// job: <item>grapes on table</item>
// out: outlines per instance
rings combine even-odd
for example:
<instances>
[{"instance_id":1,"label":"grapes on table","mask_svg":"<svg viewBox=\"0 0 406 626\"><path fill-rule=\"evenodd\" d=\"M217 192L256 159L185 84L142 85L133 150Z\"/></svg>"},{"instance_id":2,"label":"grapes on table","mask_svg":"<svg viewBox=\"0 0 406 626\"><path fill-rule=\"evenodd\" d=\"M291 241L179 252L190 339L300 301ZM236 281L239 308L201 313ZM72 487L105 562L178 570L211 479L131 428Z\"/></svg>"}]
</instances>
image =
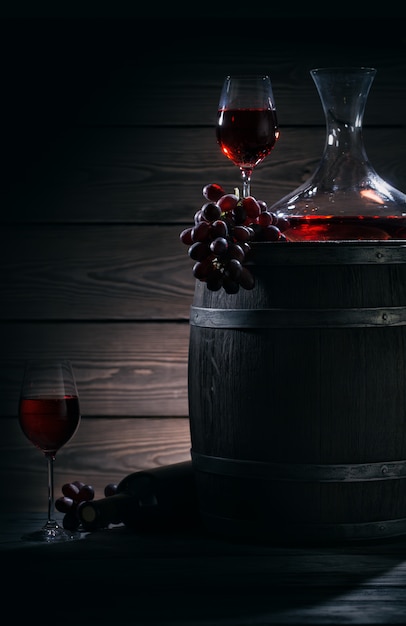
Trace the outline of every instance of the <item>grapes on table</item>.
<instances>
[{"instance_id":1,"label":"grapes on table","mask_svg":"<svg viewBox=\"0 0 406 626\"><path fill-rule=\"evenodd\" d=\"M180 233L180 241L188 247L189 257L195 262L192 271L195 278L206 283L207 288L212 291L223 289L230 294L238 293L240 287L249 290L254 288L255 282L254 276L244 264L247 255L251 249L250 243L254 241L275 242L288 241L283 233L287 226L286 220L279 220L277 216L269 211L267 203L252 196L240 198L237 189L232 193L228 193L218 183L211 183L203 187L204 205L194 214L194 226L186 228Z\"/></svg>"},{"instance_id":2,"label":"grapes on table","mask_svg":"<svg viewBox=\"0 0 406 626\"><path fill-rule=\"evenodd\" d=\"M55 509L64 514L63 521L63 527L68 530L74 531L79 529L80 525L80 520L78 514L78 508L85 502L93 500L95 496L95 491L92 486L81 481L73 481L62 485L62 496L55 500ZM118 487L117 483L110 483L104 487L104 493L105 497L109 497L117 493Z\"/></svg>"},{"instance_id":3,"label":"grapes on table","mask_svg":"<svg viewBox=\"0 0 406 626\"><path fill-rule=\"evenodd\" d=\"M77 515L77 509L80 503L84 501L94 500L95 492L92 486L81 481L73 481L73 482L62 484L62 493L63 495L55 500L55 509L64 514L63 523L64 528L73 531L79 529L79 519Z\"/></svg>"}]
</instances>

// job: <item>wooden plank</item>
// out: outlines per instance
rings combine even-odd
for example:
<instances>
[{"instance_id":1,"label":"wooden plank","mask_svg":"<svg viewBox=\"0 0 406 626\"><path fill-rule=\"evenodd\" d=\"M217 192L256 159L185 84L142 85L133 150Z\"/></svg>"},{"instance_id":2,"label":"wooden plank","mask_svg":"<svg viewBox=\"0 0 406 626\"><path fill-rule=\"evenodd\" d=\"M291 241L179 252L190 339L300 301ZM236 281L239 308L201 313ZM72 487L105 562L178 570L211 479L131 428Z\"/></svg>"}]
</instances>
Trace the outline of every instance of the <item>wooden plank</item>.
<instances>
[{"instance_id":1,"label":"wooden plank","mask_svg":"<svg viewBox=\"0 0 406 626\"><path fill-rule=\"evenodd\" d=\"M216 143L214 127L204 128L84 128L55 131L51 145L38 152L36 144L26 146L22 155L19 146L18 165L8 155L3 167L4 182L0 190L1 205L0 220L4 222L80 222L173 223L184 224L191 221L195 212L203 203L202 189L207 183L216 182L223 185L227 191L232 192L236 186L241 188L239 170L222 155ZM322 157L326 131L323 125L317 128L282 127L280 139L272 153L255 171L253 176L252 193L272 204L310 177ZM406 153L406 126L398 128L364 128L365 145L369 159L379 175L406 193L406 171L403 165Z\"/></svg>"},{"instance_id":2,"label":"wooden plank","mask_svg":"<svg viewBox=\"0 0 406 626\"><path fill-rule=\"evenodd\" d=\"M5 103L7 114L27 125L46 122L52 126L63 123L118 124L211 124L224 75L231 73L267 72L272 78L282 124L309 124L321 122L318 94L308 72L312 67L346 65L373 65L379 69L367 112L372 124L403 124L406 93L406 62L403 41L402 20L378 18L335 19L334 29L328 19L293 18L282 20L253 18L244 20L243 48L235 44L241 32L241 21L202 18L185 22L181 20L171 21L170 27L162 20L159 32L159 46L144 44L144 37L151 42L157 41L159 20L53 20L37 20L34 29L29 20L3 21L1 35L4 58L10 49L14 50L12 62L3 74L3 85L8 97ZM26 107L27 93L36 95ZM227 43L216 37L216 33L224 33ZM292 36L294 32L304 33L302 37ZM300 103L293 112L292 102ZM140 31L144 33L142 40L136 35Z\"/></svg>"},{"instance_id":3,"label":"wooden plank","mask_svg":"<svg viewBox=\"0 0 406 626\"><path fill-rule=\"evenodd\" d=\"M188 349L189 327L188 323L94 323L90 321L71 323L57 322L2 324L0 330L1 357L0 362L0 415L16 415L24 359L42 356L63 355L72 360L76 375L81 402L82 414L86 416L188 416L187 395Z\"/></svg>"},{"instance_id":4,"label":"wooden plank","mask_svg":"<svg viewBox=\"0 0 406 626\"><path fill-rule=\"evenodd\" d=\"M188 255L188 247L179 240L181 226L146 226L114 224L100 225L45 225L37 224L3 228L1 233L0 260L2 268L1 286L2 302L0 319L7 320L58 320L174 320L188 321L195 282L192 272L193 262Z\"/></svg>"},{"instance_id":5,"label":"wooden plank","mask_svg":"<svg viewBox=\"0 0 406 626\"><path fill-rule=\"evenodd\" d=\"M93 419L84 417L73 439L58 452L55 463L55 497L62 496L62 484L76 480L80 480L94 487L97 499L104 496L104 487L111 482L118 482L128 474L133 472L190 459L190 446L189 423L188 418L129 418ZM46 511L47 503L47 486L46 465L44 457L25 437L20 429L17 418L0 418L0 499L2 512Z\"/></svg>"}]
</instances>

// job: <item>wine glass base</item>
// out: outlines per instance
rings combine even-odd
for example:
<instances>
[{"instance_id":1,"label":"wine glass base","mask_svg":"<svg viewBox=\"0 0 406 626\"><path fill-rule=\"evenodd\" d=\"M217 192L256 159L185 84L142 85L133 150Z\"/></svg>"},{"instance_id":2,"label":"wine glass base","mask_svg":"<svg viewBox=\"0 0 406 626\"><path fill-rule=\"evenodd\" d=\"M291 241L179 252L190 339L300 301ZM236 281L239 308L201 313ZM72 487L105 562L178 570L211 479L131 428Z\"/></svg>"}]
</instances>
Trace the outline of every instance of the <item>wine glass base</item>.
<instances>
[{"instance_id":1,"label":"wine glass base","mask_svg":"<svg viewBox=\"0 0 406 626\"><path fill-rule=\"evenodd\" d=\"M24 541L29 541L47 543L52 543L65 542L80 539L81 535L80 531L71 531L59 526L49 528L45 526L39 530L24 534L21 538Z\"/></svg>"}]
</instances>

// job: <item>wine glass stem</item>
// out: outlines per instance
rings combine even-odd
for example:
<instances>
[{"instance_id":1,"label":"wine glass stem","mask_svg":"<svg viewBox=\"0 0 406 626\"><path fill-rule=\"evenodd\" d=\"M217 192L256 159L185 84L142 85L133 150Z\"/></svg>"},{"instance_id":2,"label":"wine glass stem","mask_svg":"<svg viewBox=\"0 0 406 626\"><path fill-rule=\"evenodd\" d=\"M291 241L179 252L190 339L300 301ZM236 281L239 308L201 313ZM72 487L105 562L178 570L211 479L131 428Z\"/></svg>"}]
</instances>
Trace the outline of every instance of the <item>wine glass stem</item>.
<instances>
[{"instance_id":1,"label":"wine glass stem","mask_svg":"<svg viewBox=\"0 0 406 626\"><path fill-rule=\"evenodd\" d=\"M46 455L47 460L48 474L48 507L47 526L53 526L57 524L54 518L54 474L53 470L55 457L51 455Z\"/></svg>"},{"instance_id":2,"label":"wine glass stem","mask_svg":"<svg viewBox=\"0 0 406 626\"><path fill-rule=\"evenodd\" d=\"M251 195L251 189L250 191L252 170L250 169L241 169L242 181L243 185L242 192L243 199Z\"/></svg>"}]
</instances>

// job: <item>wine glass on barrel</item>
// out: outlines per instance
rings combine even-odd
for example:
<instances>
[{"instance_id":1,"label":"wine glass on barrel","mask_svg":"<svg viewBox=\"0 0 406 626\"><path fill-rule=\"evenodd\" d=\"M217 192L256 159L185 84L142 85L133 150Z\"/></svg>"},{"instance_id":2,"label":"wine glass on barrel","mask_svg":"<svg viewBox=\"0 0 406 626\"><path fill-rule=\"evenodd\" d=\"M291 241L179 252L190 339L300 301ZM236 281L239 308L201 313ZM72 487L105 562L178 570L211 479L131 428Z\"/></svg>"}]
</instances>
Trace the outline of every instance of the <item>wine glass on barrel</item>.
<instances>
[{"instance_id":1,"label":"wine glass on barrel","mask_svg":"<svg viewBox=\"0 0 406 626\"><path fill-rule=\"evenodd\" d=\"M226 77L223 84L218 109L216 131L217 141L224 155L232 161L240 170L243 184L242 193L243 198L251 195L250 189L252 172L270 153L279 137L276 109L270 77L266 75L232 75Z\"/></svg>"},{"instance_id":2,"label":"wine glass on barrel","mask_svg":"<svg viewBox=\"0 0 406 626\"><path fill-rule=\"evenodd\" d=\"M47 461L48 473L48 513L47 520L43 527L22 537L25 540L51 543L71 540L80 537L80 532L65 530L54 518L54 485L53 468L56 454L73 436L77 430L81 419L79 401L75 378L70 360L46 359L39 359L26 362L19 403L19 421L22 431L32 444L44 454Z\"/></svg>"}]
</instances>

